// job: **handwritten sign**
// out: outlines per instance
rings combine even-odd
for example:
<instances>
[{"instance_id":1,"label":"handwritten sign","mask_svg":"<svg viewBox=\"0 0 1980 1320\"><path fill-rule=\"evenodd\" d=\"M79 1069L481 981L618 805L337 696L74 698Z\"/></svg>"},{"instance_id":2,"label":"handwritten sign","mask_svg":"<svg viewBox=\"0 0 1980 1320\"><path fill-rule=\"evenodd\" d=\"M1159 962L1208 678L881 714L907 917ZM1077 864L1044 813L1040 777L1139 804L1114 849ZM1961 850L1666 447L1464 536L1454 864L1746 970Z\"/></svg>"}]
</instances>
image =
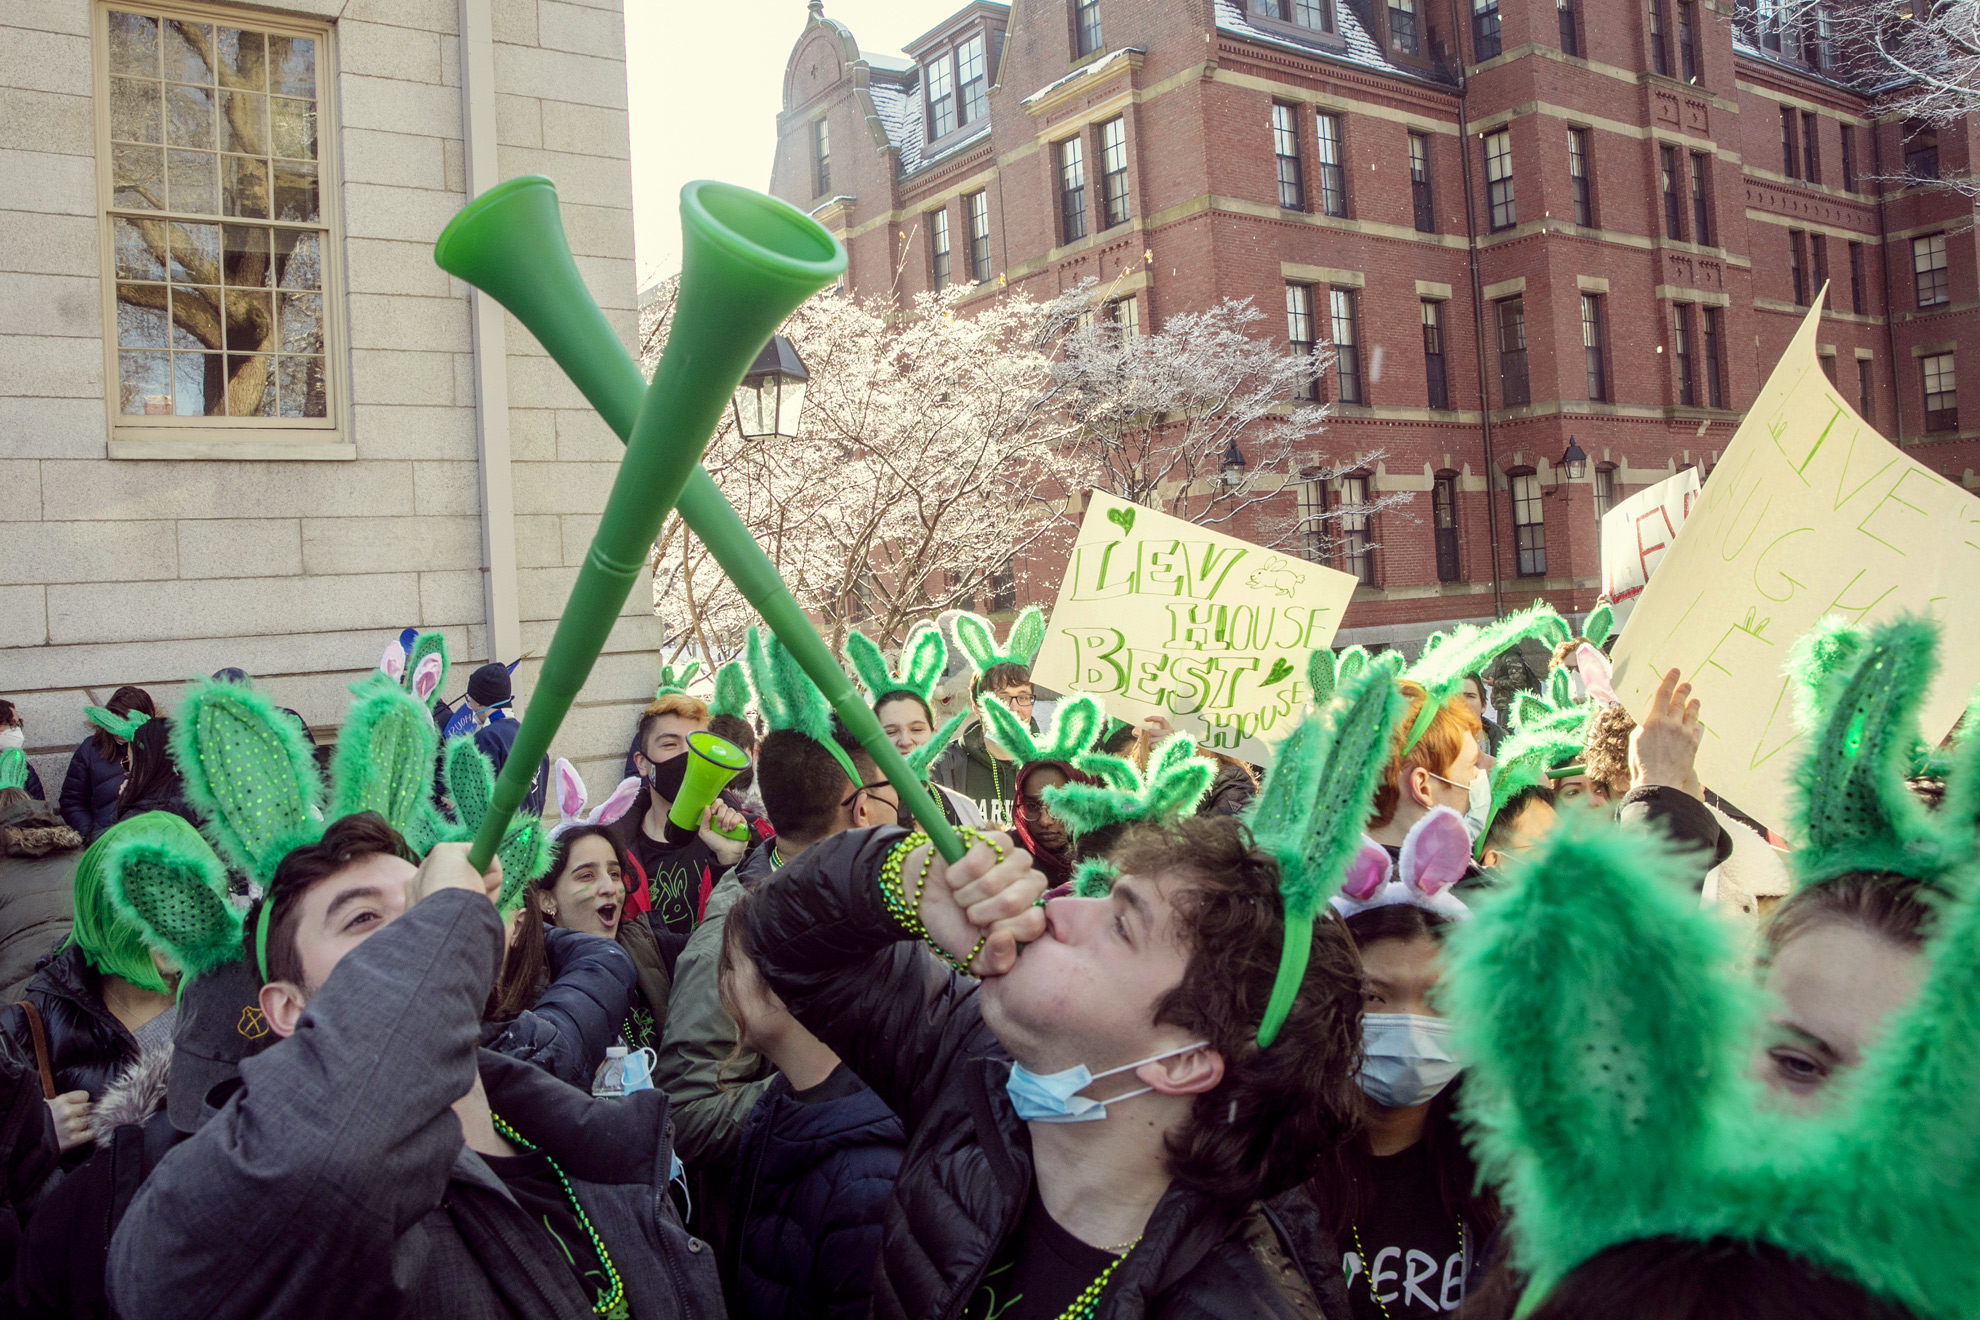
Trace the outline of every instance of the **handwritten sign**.
<instances>
[{"instance_id":1,"label":"handwritten sign","mask_svg":"<svg viewBox=\"0 0 1980 1320\"><path fill-rule=\"evenodd\" d=\"M1790 831L1790 777L1799 749L1792 687L1782 670L1793 642L1825 615L1872 623L1908 611L1937 618L1943 630L1940 674L1923 712L1924 733L1935 740L1954 726L1980 671L1980 500L1895 448L1857 415L1829 382L1815 354L1817 312L1810 312L1766 383L1643 594L1615 650L1615 687L1623 703L1640 717L1663 671L1677 666L1694 685L1707 731L1697 761L1703 783L1777 831Z\"/></svg>"},{"instance_id":2,"label":"handwritten sign","mask_svg":"<svg viewBox=\"0 0 1980 1320\"><path fill-rule=\"evenodd\" d=\"M1614 506L1601 519L1601 557L1603 594L1615 605L1639 595L1675 540L1703 487L1699 468L1691 467L1653 485Z\"/></svg>"},{"instance_id":3,"label":"handwritten sign","mask_svg":"<svg viewBox=\"0 0 1980 1320\"><path fill-rule=\"evenodd\" d=\"M1132 721L1160 712L1200 744L1258 764L1270 763L1270 745L1284 736L1306 707L1305 661L1312 648L1330 646L1356 582L1347 574L1261 547L1095 491L1066 570L1044 646L1033 667L1036 682L1062 692L1092 692L1102 697L1111 716Z\"/></svg>"}]
</instances>

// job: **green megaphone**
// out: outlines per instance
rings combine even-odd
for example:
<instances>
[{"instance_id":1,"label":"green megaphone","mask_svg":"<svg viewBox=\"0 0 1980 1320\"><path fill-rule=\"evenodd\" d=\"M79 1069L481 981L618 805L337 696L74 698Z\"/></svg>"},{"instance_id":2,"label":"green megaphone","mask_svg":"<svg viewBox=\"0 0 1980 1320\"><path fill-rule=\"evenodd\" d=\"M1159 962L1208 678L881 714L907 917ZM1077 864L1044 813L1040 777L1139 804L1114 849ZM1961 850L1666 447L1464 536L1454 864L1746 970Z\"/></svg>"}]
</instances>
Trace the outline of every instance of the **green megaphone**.
<instances>
[{"instance_id":1,"label":"green megaphone","mask_svg":"<svg viewBox=\"0 0 1980 1320\"><path fill-rule=\"evenodd\" d=\"M687 738L687 764L681 787L669 813L667 833L669 842L683 842L694 837L699 829L702 815L734 777L749 766L748 756L732 743L704 730L690 733ZM745 823L730 829L712 826L719 835L739 841L747 839L749 831Z\"/></svg>"}]
</instances>

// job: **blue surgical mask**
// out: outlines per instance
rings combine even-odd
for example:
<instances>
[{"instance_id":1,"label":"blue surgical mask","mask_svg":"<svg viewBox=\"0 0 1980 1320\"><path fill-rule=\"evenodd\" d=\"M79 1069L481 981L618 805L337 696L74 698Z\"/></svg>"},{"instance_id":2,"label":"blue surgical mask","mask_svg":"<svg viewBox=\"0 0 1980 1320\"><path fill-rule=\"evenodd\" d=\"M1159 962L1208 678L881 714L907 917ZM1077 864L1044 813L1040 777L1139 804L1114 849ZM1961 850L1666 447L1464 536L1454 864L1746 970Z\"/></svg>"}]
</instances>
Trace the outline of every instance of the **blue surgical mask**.
<instances>
[{"instance_id":1,"label":"blue surgical mask","mask_svg":"<svg viewBox=\"0 0 1980 1320\"><path fill-rule=\"evenodd\" d=\"M1405 1108L1426 1103L1447 1087L1461 1069L1448 1048L1449 1024L1441 1018L1411 1014L1363 1013L1364 1061L1357 1080L1366 1094L1378 1104L1390 1108Z\"/></svg>"},{"instance_id":2,"label":"blue surgical mask","mask_svg":"<svg viewBox=\"0 0 1980 1320\"><path fill-rule=\"evenodd\" d=\"M1096 1121L1107 1118L1106 1107L1151 1092L1154 1088L1146 1086L1103 1101L1076 1094L1096 1081L1205 1046L1208 1042L1199 1042L1093 1075L1083 1063L1052 1074L1038 1075L1014 1062L1006 1085L1007 1093L1019 1117L1027 1121L1054 1123Z\"/></svg>"},{"instance_id":3,"label":"blue surgical mask","mask_svg":"<svg viewBox=\"0 0 1980 1320\"><path fill-rule=\"evenodd\" d=\"M623 1076L623 1092L628 1095L641 1090L654 1089L651 1070L657 1056L651 1048L629 1051L624 1061Z\"/></svg>"}]
</instances>

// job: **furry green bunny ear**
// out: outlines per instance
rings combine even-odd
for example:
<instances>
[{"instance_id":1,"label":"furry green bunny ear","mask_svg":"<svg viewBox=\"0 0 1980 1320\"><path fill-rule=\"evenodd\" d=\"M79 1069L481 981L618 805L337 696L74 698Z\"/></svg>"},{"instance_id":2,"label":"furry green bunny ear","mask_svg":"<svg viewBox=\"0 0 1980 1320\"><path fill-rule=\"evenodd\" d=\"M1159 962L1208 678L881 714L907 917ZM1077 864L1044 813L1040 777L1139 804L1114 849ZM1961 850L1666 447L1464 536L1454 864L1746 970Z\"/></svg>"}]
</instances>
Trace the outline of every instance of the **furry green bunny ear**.
<instances>
[{"instance_id":1,"label":"furry green bunny ear","mask_svg":"<svg viewBox=\"0 0 1980 1320\"><path fill-rule=\"evenodd\" d=\"M143 933L146 944L167 954L182 970L181 993L189 980L242 957L242 916L227 899L226 869L192 825L172 813L152 812L129 819L110 837L103 861L107 891L113 903Z\"/></svg>"},{"instance_id":2,"label":"furry green bunny ear","mask_svg":"<svg viewBox=\"0 0 1980 1320\"><path fill-rule=\"evenodd\" d=\"M1110 893L1112 885L1119 875L1119 869L1104 857L1082 859L1074 869L1072 881L1073 895L1080 898L1105 898Z\"/></svg>"},{"instance_id":3,"label":"furry green bunny ear","mask_svg":"<svg viewBox=\"0 0 1980 1320\"><path fill-rule=\"evenodd\" d=\"M152 718L141 711L133 710L121 716L103 707L85 706L84 711L85 717L90 723L121 740L128 741L139 727Z\"/></svg>"},{"instance_id":4,"label":"furry green bunny ear","mask_svg":"<svg viewBox=\"0 0 1980 1320\"><path fill-rule=\"evenodd\" d=\"M925 783L928 779L934 763L942 754L961 730L969 717L969 713L966 709L950 719L924 744L907 754L906 759L910 767Z\"/></svg>"},{"instance_id":5,"label":"furry green bunny ear","mask_svg":"<svg viewBox=\"0 0 1980 1320\"><path fill-rule=\"evenodd\" d=\"M1041 608L1030 606L1021 611L1011 626L1002 660L1030 668L1045 639L1045 619Z\"/></svg>"},{"instance_id":6,"label":"furry green bunny ear","mask_svg":"<svg viewBox=\"0 0 1980 1320\"><path fill-rule=\"evenodd\" d=\"M885 693L896 689L896 683L881 649L858 628L848 630L845 647L845 655L870 704Z\"/></svg>"},{"instance_id":7,"label":"furry green bunny ear","mask_svg":"<svg viewBox=\"0 0 1980 1320\"><path fill-rule=\"evenodd\" d=\"M1340 652L1336 659L1336 685L1344 684L1350 679L1359 675L1365 670L1371 658L1371 653L1361 646L1353 645Z\"/></svg>"},{"instance_id":8,"label":"furry green bunny ear","mask_svg":"<svg viewBox=\"0 0 1980 1320\"><path fill-rule=\"evenodd\" d=\"M333 765L331 820L369 810L377 812L404 837L430 799L438 735L429 707L405 688L374 672L351 687L356 698L337 743Z\"/></svg>"},{"instance_id":9,"label":"furry green bunny ear","mask_svg":"<svg viewBox=\"0 0 1980 1320\"><path fill-rule=\"evenodd\" d=\"M1332 698L1338 679L1336 657L1330 648L1320 647L1310 653L1307 666L1307 679L1310 691L1310 702L1316 708L1324 705Z\"/></svg>"},{"instance_id":10,"label":"furry green bunny ear","mask_svg":"<svg viewBox=\"0 0 1980 1320\"><path fill-rule=\"evenodd\" d=\"M199 679L190 684L172 724L171 750L182 776L187 799L203 819L221 851L232 864L265 887L286 852L321 835L320 782L313 755L296 722L248 685Z\"/></svg>"},{"instance_id":11,"label":"furry green bunny ear","mask_svg":"<svg viewBox=\"0 0 1980 1320\"><path fill-rule=\"evenodd\" d=\"M932 621L923 621L910 634L904 647L900 678L903 689L917 692L926 701L932 702L935 690L947 668L949 656L948 647L939 627Z\"/></svg>"},{"instance_id":12,"label":"furry green bunny ear","mask_svg":"<svg viewBox=\"0 0 1980 1320\"><path fill-rule=\"evenodd\" d=\"M678 673L673 665L665 665L661 667L659 683L655 691L655 699L672 694L685 694L688 686L700 670L700 661L691 661Z\"/></svg>"},{"instance_id":13,"label":"furry green bunny ear","mask_svg":"<svg viewBox=\"0 0 1980 1320\"><path fill-rule=\"evenodd\" d=\"M863 781L860 774L835 736L832 711L825 697L779 639L752 626L747 637L745 660L760 712L771 731L789 731L810 738L832 755L855 786Z\"/></svg>"},{"instance_id":14,"label":"furry green bunny ear","mask_svg":"<svg viewBox=\"0 0 1980 1320\"><path fill-rule=\"evenodd\" d=\"M989 620L970 612L957 612L954 625L957 640L978 679L998 664L1014 664L1029 669L1044 640L1045 624L1043 613L1037 606L1030 606L1020 613L1012 625L1006 645L1000 650L995 641L994 627Z\"/></svg>"},{"instance_id":15,"label":"furry green bunny ear","mask_svg":"<svg viewBox=\"0 0 1980 1320\"><path fill-rule=\"evenodd\" d=\"M746 718L752 695L744 667L740 661L729 661L716 671L714 698L710 705L710 713L714 716L728 715L737 718Z\"/></svg>"},{"instance_id":16,"label":"furry green bunny ear","mask_svg":"<svg viewBox=\"0 0 1980 1320\"><path fill-rule=\"evenodd\" d=\"M1567 632L1565 623L1549 604L1538 602L1532 607L1481 626L1464 624L1442 638L1427 643L1424 653L1402 675L1423 687L1429 695L1403 742L1404 755L1420 741L1439 709L1458 691L1468 673L1483 670L1490 661L1523 639Z\"/></svg>"},{"instance_id":17,"label":"furry green bunny ear","mask_svg":"<svg viewBox=\"0 0 1980 1320\"><path fill-rule=\"evenodd\" d=\"M954 618L954 628L957 644L962 650L976 677L981 678L998 660L994 629L988 620L971 612L961 611Z\"/></svg>"},{"instance_id":18,"label":"furry green bunny ear","mask_svg":"<svg viewBox=\"0 0 1980 1320\"><path fill-rule=\"evenodd\" d=\"M1052 722L1041 741L1034 739L1025 725L998 698L986 694L980 702L988 736L1012 755L1020 766L1039 761L1073 762L1076 756L1091 749L1104 729L1106 721L1104 706L1096 696L1082 693L1061 700L1054 710Z\"/></svg>"},{"instance_id":19,"label":"furry green bunny ear","mask_svg":"<svg viewBox=\"0 0 1980 1320\"><path fill-rule=\"evenodd\" d=\"M27 783L28 763L24 751L19 748L10 748L0 752L0 791L12 788L24 789Z\"/></svg>"},{"instance_id":20,"label":"furry green bunny ear","mask_svg":"<svg viewBox=\"0 0 1980 1320\"><path fill-rule=\"evenodd\" d=\"M429 707L439 699L449 671L449 657L445 634L438 632L425 632L418 635L406 660L401 682L406 690L421 698Z\"/></svg>"},{"instance_id":21,"label":"furry green bunny ear","mask_svg":"<svg viewBox=\"0 0 1980 1320\"><path fill-rule=\"evenodd\" d=\"M1588 616L1582 627L1582 637L1599 650L1608 639L1613 627L1613 609L1608 603L1598 605Z\"/></svg>"},{"instance_id":22,"label":"furry green bunny ear","mask_svg":"<svg viewBox=\"0 0 1980 1320\"><path fill-rule=\"evenodd\" d=\"M1170 737L1151 758L1145 775L1123 758L1095 752L1083 752L1073 757L1073 766L1104 781L1100 784L1067 783L1044 790L1044 801L1072 837L1081 838L1111 826L1144 821L1171 821L1193 811L1211 784L1217 763L1196 755L1196 745L1185 737Z\"/></svg>"},{"instance_id":23,"label":"furry green bunny ear","mask_svg":"<svg viewBox=\"0 0 1980 1320\"><path fill-rule=\"evenodd\" d=\"M1538 728L1521 730L1501 743L1489 775L1491 805L1474 847L1474 856L1482 858L1492 825L1508 801L1517 793L1543 781L1549 768L1569 758L1579 757L1584 748L1584 740L1578 721L1574 728L1564 730L1547 727L1543 722Z\"/></svg>"}]
</instances>

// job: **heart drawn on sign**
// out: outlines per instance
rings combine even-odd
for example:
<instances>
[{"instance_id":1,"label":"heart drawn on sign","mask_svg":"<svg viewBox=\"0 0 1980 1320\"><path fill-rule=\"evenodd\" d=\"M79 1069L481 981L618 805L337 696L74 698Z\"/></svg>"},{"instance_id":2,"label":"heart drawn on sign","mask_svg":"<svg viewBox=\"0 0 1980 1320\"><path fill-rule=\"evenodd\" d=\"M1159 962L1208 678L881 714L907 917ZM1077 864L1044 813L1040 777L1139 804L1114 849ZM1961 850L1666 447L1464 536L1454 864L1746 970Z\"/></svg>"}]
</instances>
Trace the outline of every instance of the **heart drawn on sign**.
<instances>
[{"instance_id":1,"label":"heart drawn on sign","mask_svg":"<svg viewBox=\"0 0 1980 1320\"><path fill-rule=\"evenodd\" d=\"M1120 527L1124 535L1131 534L1136 517L1136 510L1130 506L1108 510L1106 514L1108 520Z\"/></svg>"},{"instance_id":2,"label":"heart drawn on sign","mask_svg":"<svg viewBox=\"0 0 1980 1320\"><path fill-rule=\"evenodd\" d=\"M1261 682L1261 686L1271 686L1285 679L1293 673L1294 667L1290 660L1282 656L1276 660L1267 675Z\"/></svg>"}]
</instances>

